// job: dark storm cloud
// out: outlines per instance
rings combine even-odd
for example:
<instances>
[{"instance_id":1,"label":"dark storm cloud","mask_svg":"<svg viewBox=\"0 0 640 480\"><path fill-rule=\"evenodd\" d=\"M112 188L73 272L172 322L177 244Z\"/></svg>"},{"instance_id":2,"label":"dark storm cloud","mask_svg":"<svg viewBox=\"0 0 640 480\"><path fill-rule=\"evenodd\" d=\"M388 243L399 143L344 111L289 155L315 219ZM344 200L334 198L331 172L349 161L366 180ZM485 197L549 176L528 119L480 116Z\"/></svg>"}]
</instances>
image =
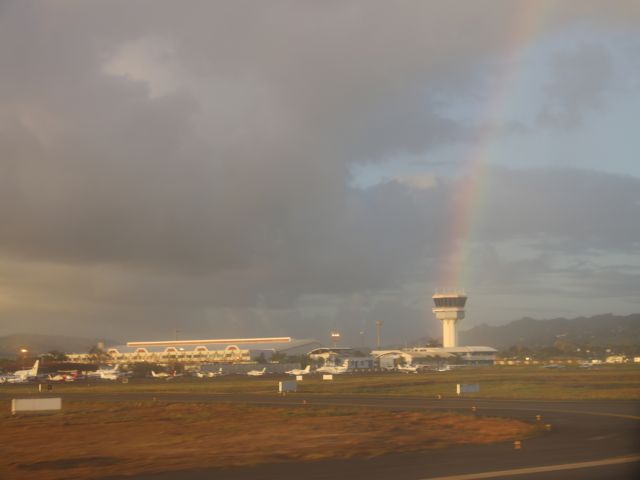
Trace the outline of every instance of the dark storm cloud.
<instances>
[{"instance_id":1,"label":"dark storm cloud","mask_svg":"<svg viewBox=\"0 0 640 480\"><path fill-rule=\"evenodd\" d=\"M432 188L414 188L396 180L366 191L349 188L351 165L376 163L399 153L420 154L448 144L472 141L477 128L457 123L442 114L445 99L475 94L476 69L520 45L512 45L511 26L524 5L513 2L455 2L439 5L426 2L226 2L13 2L0 5L0 249L3 285L13 293L12 314L38 303L54 318L70 317L90 323L118 317L169 326L180 320L194 325L221 324L231 317L238 326L265 322L246 308L258 307L282 312L302 296L312 294L344 295L392 290L420 277L433 282L433 264L445 248L446 213L454 188L449 182L436 182ZM634 181L577 172L577 177L596 186L577 184L567 172L495 172L511 209L491 204L497 214L480 233L486 241L544 233L590 248L634 249L635 226L617 224L607 209L616 208L637 216L632 206ZM632 2L611 10L599 3L567 2L548 26L551 31L600 13L603 26L630 27L639 14ZM578 98L565 85L575 79L559 62L559 79L548 88L558 108L555 120L577 119L584 96L606 87L606 74L585 85ZM600 72L607 66L606 56L598 48L579 52L573 63L581 68L594 59ZM616 189L603 207L593 200L594 188ZM558 208L551 199L563 205L563 220L546 218ZM280 314L282 323L297 315L290 311Z\"/></svg>"},{"instance_id":2,"label":"dark storm cloud","mask_svg":"<svg viewBox=\"0 0 640 480\"><path fill-rule=\"evenodd\" d=\"M0 240L3 250L21 255L81 262L105 262L203 272L246 267L262 257L276 257L298 244L308 251L338 223L346 203L347 165L354 161L371 161L399 151L419 151L456 138L464 129L436 114L429 106L425 80L436 90L445 80L451 56L473 55L474 43L454 44L444 56L432 39L440 35L455 36L427 15L389 9L389 16L369 18L360 6L298 7L276 10L262 6L213 8L204 4L197 12L154 1L152 10L101 4L95 10L83 4L14 3L6 6L3 41L2 144L1 213L6 222ZM128 45L147 38L166 38L177 49L168 66L186 73L178 90L160 97L149 96L157 77L137 81L105 74L105 67ZM469 22L468 17L452 12L454 22ZM34 35L22 27L33 22ZM499 33L494 33L492 43L498 44ZM135 58L128 67L135 72Z\"/></svg>"}]
</instances>

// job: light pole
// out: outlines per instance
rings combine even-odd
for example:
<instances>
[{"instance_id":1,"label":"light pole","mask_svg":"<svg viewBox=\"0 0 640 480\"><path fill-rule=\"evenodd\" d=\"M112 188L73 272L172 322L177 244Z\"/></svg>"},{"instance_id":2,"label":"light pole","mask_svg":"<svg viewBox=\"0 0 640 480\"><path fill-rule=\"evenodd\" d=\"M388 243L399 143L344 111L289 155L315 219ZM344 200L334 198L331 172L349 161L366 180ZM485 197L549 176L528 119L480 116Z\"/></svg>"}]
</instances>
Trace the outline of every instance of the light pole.
<instances>
[{"instance_id":1,"label":"light pole","mask_svg":"<svg viewBox=\"0 0 640 480\"><path fill-rule=\"evenodd\" d=\"M25 358L28 351L26 348L21 348L20 350L22 362L22 369L25 369Z\"/></svg>"},{"instance_id":2,"label":"light pole","mask_svg":"<svg viewBox=\"0 0 640 480\"><path fill-rule=\"evenodd\" d=\"M383 324L383 321L381 320L377 320L375 324L376 324L377 338L377 348L380 349L381 345L381 328Z\"/></svg>"},{"instance_id":3,"label":"light pole","mask_svg":"<svg viewBox=\"0 0 640 480\"><path fill-rule=\"evenodd\" d=\"M339 340L340 340L340 333L337 331L332 331L331 333L331 337L333 344L334 348L336 348Z\"/></svg>"}]
</instances>

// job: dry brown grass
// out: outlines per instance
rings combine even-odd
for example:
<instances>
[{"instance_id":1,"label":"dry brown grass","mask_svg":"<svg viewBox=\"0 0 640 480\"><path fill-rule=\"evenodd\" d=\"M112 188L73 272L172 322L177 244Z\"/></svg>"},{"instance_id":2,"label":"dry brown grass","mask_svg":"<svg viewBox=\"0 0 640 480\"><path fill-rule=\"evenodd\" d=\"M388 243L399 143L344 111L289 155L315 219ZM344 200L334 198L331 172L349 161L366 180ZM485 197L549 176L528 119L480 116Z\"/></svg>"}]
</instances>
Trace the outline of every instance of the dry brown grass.
<instances>
[{"instance_id":1,"label":"dry brown grass","mask_svg":"<svg viewBox=\"0 0 640 480\"><path fill-rule=\"evenodd\" d=\"M110 404L90 403L68 403L63 413L45 416L0 416L0 429L4 445L0 451L0 478L52 480L74 478L95 478L109 475L213 467L244 465L283 461L298 461L380 455L385 453L414 451L466 443L492 443L526 437L535 433L535 427L515 420L474 417L448 413L394 412L345 408L317 408L309 405L291 408L269 408L232 405L131 403Z\"/></svg>"}]
</instances>

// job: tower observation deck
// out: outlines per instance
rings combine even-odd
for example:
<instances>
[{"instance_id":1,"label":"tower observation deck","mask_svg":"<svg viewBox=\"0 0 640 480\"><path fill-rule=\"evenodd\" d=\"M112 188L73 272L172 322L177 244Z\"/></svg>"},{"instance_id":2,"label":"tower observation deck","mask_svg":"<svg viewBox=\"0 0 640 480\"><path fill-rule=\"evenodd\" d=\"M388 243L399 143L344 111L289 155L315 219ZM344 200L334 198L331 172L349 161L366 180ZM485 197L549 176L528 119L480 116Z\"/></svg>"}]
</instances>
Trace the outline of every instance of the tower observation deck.
<instances>
[{"instance_id":1,"label":"tower observation deck","mask_svg":"<svg viewBox=\"0 0 640 480\"><path fill-rule=\"evenodd\" d=\"M457 334L457 322L465 318L465 307L467 299L466 293L458 292L447 292L445 293L437 293L433 295L434 306L432 310L437 319L442 321L443 327L443 347L458 347Z\"/></svg>"}]
</instances>

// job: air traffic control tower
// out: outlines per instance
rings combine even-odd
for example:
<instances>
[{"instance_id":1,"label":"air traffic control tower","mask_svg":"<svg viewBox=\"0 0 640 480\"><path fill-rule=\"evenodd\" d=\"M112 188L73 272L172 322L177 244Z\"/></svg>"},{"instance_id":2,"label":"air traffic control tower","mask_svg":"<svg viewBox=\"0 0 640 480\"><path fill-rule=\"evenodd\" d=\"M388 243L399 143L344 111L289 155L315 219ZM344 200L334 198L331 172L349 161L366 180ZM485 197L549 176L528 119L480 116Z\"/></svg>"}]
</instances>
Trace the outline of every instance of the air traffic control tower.
<instances>
[{"instance_id":1,"label":"air traffic control tower","mask_svg":"<svg viewBox=\"0 0 640 480\"><path fill-rule=\"evenodd\" d=\"M465 318L465 307L467 296L461 292L447 292L445 293L437 293L432 296L435 305L432 310L437 319L442 321L443 329L443 347L458 347L457 332L457 322Z\"/></svg>"}]
</instances>

